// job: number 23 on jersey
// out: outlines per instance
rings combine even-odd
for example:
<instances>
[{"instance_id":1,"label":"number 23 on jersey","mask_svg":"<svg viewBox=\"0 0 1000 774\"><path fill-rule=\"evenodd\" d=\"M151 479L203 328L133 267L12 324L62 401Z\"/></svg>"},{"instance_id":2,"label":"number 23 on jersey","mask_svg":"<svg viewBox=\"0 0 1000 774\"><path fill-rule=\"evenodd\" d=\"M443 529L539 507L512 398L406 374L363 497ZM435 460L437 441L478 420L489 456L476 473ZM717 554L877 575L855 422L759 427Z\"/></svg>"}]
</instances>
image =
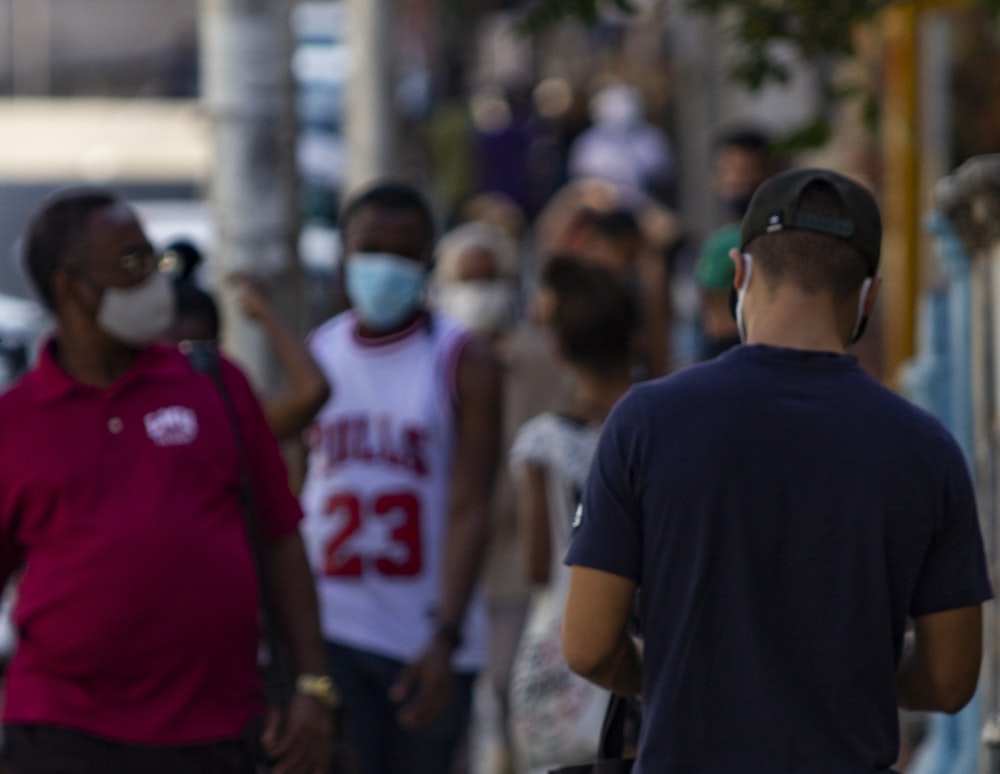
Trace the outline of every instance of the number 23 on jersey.
<instances>
[{"instance_id":1,"label":"number 23 on jersey","mask_svg":"<svg viewBox=\"0 0 1000 774\"><path fill-rule=\"evenodd\" d=\"M419 574L423 567L420 502L412 492L393 492L380 494L366 500L350 492L341 492L328 498L324 512L328 518L338 517L338 529L326 545L323 572L328 577L359 577L366 573L374 573L386 576L414 576Z\"/></svg>"}]
</instances>

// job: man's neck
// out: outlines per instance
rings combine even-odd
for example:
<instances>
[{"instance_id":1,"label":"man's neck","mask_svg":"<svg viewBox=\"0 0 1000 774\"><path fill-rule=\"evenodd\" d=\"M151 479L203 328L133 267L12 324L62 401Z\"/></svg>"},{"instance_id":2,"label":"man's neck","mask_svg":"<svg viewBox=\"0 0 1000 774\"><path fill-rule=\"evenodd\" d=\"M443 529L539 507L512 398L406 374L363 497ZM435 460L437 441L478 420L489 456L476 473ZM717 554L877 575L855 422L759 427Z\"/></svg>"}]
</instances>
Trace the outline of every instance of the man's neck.
<instances>
[{"instance_id":1,"label":"man's neck","mask_svg":"<svg viewBox=\"0 0 1000 774\"><path fill-rule=\"evenodd\" d=\"M56 334L55 343L55 357L65 371L77 381L103 389L109 387L129 371L140 351L109 338L86 335L69 327L60 326Z\"/></svg>"},{"instance_id":2,"label":"man's neck","mask_svg":"<svg viewBox=\"0 0 1000 774\"><path fill-rule=\"evenodd\" d=\"M843 353L846 349L844 334L841 330L845 323L843 319L838 319L838 313L832 300L827 294L807 294L787 285L783 285L773 291L773 295L764 302L756 304L747 321L747 344L762 344L793 349Z\"/></svg>"},{"instance_id":3,"label":"man's neck","mask_svg":"<svg viewBox=\"0 0 1000 774\"><path fill-rule=\"evenodd\" d=\"M376 340L382 338L394 336L399 333L411 327L419 320L428 316L428 312L422 308L420 308L402 322L397 325L385 330L373 330L367 327L358 315L358 333L362 338Z\"/></svg>"}]
</instances>

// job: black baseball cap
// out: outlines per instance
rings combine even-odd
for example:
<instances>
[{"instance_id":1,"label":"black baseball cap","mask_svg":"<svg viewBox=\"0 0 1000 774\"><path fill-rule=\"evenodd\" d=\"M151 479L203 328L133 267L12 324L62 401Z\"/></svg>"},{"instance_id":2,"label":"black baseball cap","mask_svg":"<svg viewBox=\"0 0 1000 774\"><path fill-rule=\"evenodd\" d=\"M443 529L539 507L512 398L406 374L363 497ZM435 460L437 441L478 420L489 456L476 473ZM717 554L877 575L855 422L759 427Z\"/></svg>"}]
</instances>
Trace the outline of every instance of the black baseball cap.
<instances>
[{"instance_id":1,"label":"black baseball cap","mask_svg":"<svg viewBox=\"0 0 1000 774\"><path fill-rule=\"evenodd\" d=\"M879 265L882 231L878 204L869 190L852 179L827 169L804 168L790 170L770 177L757 188L742 220L740 231L740 249L743 250L756 236L792 229L808 230L832 236L848 242L861 254L867 263L870 277L875 274ZM832 188L841 201L845 215L838 218L820 215L798 209L803 190L815 182Z\"/></svg>"}]
</instances>

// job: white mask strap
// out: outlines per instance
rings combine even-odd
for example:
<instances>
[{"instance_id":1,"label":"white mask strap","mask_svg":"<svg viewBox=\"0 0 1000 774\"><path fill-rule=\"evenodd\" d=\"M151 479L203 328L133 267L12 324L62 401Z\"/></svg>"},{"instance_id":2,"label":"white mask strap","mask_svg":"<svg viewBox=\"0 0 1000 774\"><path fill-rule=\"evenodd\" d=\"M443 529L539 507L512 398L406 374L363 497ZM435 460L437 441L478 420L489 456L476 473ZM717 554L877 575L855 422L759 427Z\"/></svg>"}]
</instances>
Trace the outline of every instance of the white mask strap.
<instances>
[{"instance_id":1,"label":"white mask strap","mask_svg":"<svg viewBox=\"0 0 1000 774\"><path fill-rule=\"evenodd\" d=\"M866 326L867 320L865 313L865 307L868 295L873 282L873 277L867 277L862 284L860 291L855 325L852 331L849 343L853 343L857 341L863 333Z\"/></svg>"},{"instance_id":2,"label":"white mask strap","mask_svg":"<svg viewBox=\"0 0 1000 774\"><path fill-rule=\"evenodd\" d=\"M743 281L737 293L737 299L735 315L740 341L746 343L746 334L743 316L743 308L746 291L748 287L752 273L753 263L752 256L748 253L742 253L741 256L745 263L745 273Z\"/></svg>"}]
</instances>

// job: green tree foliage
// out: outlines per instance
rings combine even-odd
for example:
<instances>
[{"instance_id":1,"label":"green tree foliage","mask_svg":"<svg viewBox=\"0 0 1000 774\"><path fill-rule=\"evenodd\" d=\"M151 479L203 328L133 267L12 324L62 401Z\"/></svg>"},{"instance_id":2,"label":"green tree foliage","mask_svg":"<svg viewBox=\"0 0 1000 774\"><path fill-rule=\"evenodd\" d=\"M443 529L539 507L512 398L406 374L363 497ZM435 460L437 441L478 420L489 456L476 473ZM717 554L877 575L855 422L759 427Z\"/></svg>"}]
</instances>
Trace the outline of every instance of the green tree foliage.
<instances>
[{"instance_id":1,"label":"green tree foliage","mask_svg":"<svg viewBox=\"0 0 1000 774\"><path fill-rule=\"evenodd\" d=\"M820 57L830 60L849 55L852 49L852 31L857 24L873 19L888 4L887 0L686 0L689 8L731 22L726 25L737 46L730 75L753 91L770 82L786 82L790 76L787 60L775 55L775 44L783 44L806 62ZM535 0L524 6L522 28L529 31L541 30L567 18L576 18L591 24L600 17L602 8L610 6L627 13L633 10L630 0ZM999 5L1000 0L985 0Z\"/></svg>"},{"instance_id":2,"label":"green tree foliage","mask_svg":"<svg viewBox=\"0 0 1000 774\"><path fill-rule=\"evenodd\" d=\"M522 29L528 31L535 31L549 27L562 20L569 18L576 18L588 24L596 21L600 16L602 4L601 0L535 0L525 4L522 20ZM610 0L609 5L627 13L633 13L633 7L628 0Z\"/></svg>"},{"instance_id":3,"label":"green tree foliage","mask_svg":"<svg viewBox=\"0 0 1000 774\"><path fill-rule=\"evenodd\" d=\"M819 64L821 98L829 106L850 99L860 100L864 121L873 129L879 121L879 98L868 84L833 83L834 64L852 54L856 26L874 20L887 6L921 2L924 8L935 6L935 0L681 0L691 9L721 20L733 43L730 77L753 92L770 83L787 82L797 61ZM1000 119L1000 34L995 23L1000 12L1000 0L970 0L959 15L952 79L956 162L994 148ZM589 24L598 20L603 9L611 7L630 13L630 0L522 0L522 28L528 32L541 30L571 17ZM832 130L826 116L821 114L814 121L777 140L780 149L787 152L824 145Z\"/></svg>"},{"instance_id":4,"label":"green tree foliage","mask_svg":"<svg viewBox=\"0 0 1000 774\"><path fill-rule=\"evenodd\" d=\"M689 9L722 20L724 31L733 41L729 77L754 92L771 83L785 83L792 77L792 69L800 62L819 64L821 102L831 105L846 99L861 98L866 118L872 123L877 115L875 96L860 84L835 84L832 79L834 63L852 54L854 29L859 24L870 21L889 4L888 0L685 0ZM575 18L589 24L598 20L603 9L611 8L628 13L634 12L629 0L535 0L522 6L522 29L528 33L542 30L566 19ZM820 115L812 122L777 140L779 150L786 152L823 145L829 137L831 128L826 115ZM1000 0L982 0L999 5Z\"/></svg>"},{"instance_id":5,"label":"green tree foliage","mask_svg":"<svg viewBox=\"0 0 1000 774\"><path fill-rule=\"evenodd\" d=\"M769 81L785 82L790 76L786 64L774 56L774 44L784 44L806 62L820 58L834 60L849 55L852 50L852 32L857 24L871 20L888 4L882 0L688 0L691 8L722 18L732 19L731 32L738 44L731 75L751 89L757 89Z\"/></svg>"}]
</instances>

